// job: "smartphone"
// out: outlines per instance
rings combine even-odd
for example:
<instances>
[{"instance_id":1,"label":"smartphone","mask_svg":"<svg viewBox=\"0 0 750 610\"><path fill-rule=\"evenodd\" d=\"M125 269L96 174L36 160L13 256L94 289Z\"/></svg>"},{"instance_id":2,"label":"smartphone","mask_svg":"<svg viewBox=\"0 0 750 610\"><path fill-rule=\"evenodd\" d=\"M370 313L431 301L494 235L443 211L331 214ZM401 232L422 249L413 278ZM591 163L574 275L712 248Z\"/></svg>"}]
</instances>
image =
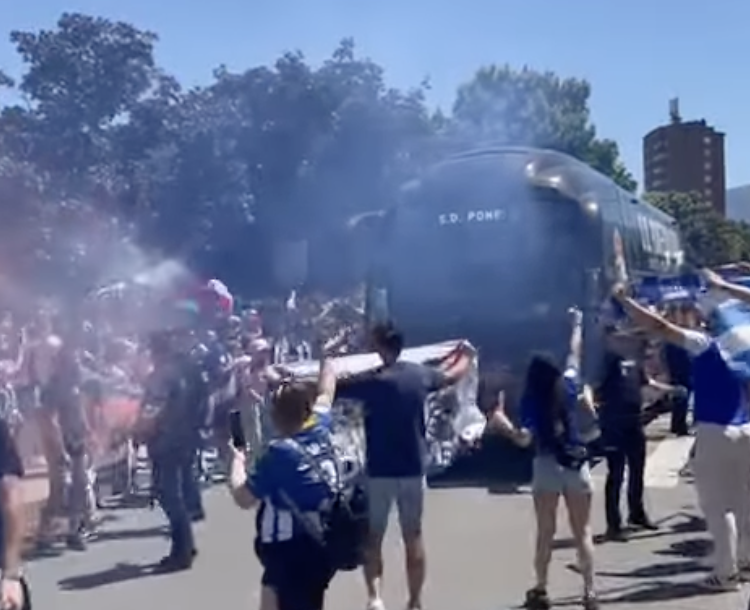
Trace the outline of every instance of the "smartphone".
<instances>
[{"instance_id":1,"label":"smartphone","mask_svg":"<svg viewBox=\"0 0 750 610\"><path fill-rule=\"evenodd\" d=\"M242 419L242 413L238 410L232 410L229 414L229 421L231 441L232 444L235 448L244 450L247 445Z\"/></svg>"}]
</instances>

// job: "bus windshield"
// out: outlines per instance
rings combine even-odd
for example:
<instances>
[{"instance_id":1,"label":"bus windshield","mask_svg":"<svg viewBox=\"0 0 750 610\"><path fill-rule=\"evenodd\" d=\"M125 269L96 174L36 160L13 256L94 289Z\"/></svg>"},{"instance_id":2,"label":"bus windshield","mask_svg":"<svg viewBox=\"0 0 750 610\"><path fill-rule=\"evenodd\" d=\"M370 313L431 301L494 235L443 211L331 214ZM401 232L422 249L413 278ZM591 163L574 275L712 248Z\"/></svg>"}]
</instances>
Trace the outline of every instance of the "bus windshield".
<instances>
[{"instance_id":1,"label":"bus windshield","mask_svg":"<svg viewBox=\"0 0 750 610\"><path fill-rule=\"evenodd\" d=\"M512 195L496 197L491 204L447 205L431 205L417 201L397 209L393 215L387 252L391 298L394 305L419 298L431 300L433 307L465 308L468 302L493 308L512 301L533 306L547 306L569 288L568 284L578 282L579 258L583 252L580 205L547 191L538 192L527 189Z\"/></svg>"}]
</instances>

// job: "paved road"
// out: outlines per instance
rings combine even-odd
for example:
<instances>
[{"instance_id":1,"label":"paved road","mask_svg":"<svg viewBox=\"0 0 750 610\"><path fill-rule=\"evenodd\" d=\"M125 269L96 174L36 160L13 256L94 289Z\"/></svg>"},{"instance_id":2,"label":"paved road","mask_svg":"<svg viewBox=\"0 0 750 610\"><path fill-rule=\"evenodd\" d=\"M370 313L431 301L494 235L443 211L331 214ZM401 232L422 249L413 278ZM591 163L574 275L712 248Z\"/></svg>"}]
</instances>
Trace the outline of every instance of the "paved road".
<instances>
[{"instance_id":1,"label":"paved road","mask_svg":"<svg viewBox=\"0 0 750 610\"><path fill-rule=\"evenodd\" d=\"M253 514L236 511L220 487L206 494L209 520L198 529L201 554L193 572L167 576L144 576L144 567L163 553L167 545L161 534L162 519L158 511L128 510L110 513L100 541L93 543L89 551L33 561L29 568L38 607L83 610L131 610L135 608L203 609L230 603L234 607L257 607L259 568L252 552ZM429 536L429 579L425 607L432 610L489 610L517 607L531 578L533 520L528 495L491 493L483 489L430 490L429 494L426 530ZM750 590L737 594L699 596L690 583L702 575L701 561L708 548L696 520L691 488L685 485L670 489L650 489L649 498L652 514L662 525L661 531L623 544L603 544L597 547L597 564L601 596L613 610L632 608L671 610L719 610L744 608ZM580 580L570 567L574 559L566 527L562 522L552 570L551 593L559 603L575 607ZM388 539L386 598L390 608L403 608L405 586L401 572L402 562L398 540ZM359 577L355 574L339 576L331 588L329 610L352 610L363 606L363 593ZM601 505L595 519L597 531L602 527Z\"/></svg>"},{"instance_id":2,"label":"paved road","mask_svg":"<svg viewBox=\"0 0 750 610\"><path fill-rule=\"evenodd\" d=\"M209 520L197 528L201 554L192 572L167 576L149 576L144 568L164 554L167 544L162 533L163 518L158 510L132 509L109 512L100 537L86 553L71 553L32 561L29 568L38 608L56 608L76 610L132 610L136 608L202 609L229 603L244 608L257 608L260 570L252 552L253 514L236 510L220 485L205 494ZM425 600L427 610L494 610L518 607L531 580L533 521L530 498L526 492L478 488L433 489L428 492L426 520L429 560L429 578ZM612 610L637 608L667 610L745 610L750 593L750 586L741 593L703 596L691 583L703 576L707 542L697 518L692 488L676 476L688 450L688 442L662 438L658 422L653 431L647 480L651 516L662 525L660 532L640 535L626 544L601 544L596 548L600 595ZM574 559L563 511L551 576L550 594L563 606L576 607L581 578L570 569ZM395 536L388 538L386 551L387 577L385 597L389 608L403 608L405 593L400 545ZM330 593L328 610L351 610L364 607L363 588L358 573L337 576ZM596 493L595 531L603 531L602 493ZM595 469L595 481L602 483L603 465Z\"/></svg>"}]
</instances>

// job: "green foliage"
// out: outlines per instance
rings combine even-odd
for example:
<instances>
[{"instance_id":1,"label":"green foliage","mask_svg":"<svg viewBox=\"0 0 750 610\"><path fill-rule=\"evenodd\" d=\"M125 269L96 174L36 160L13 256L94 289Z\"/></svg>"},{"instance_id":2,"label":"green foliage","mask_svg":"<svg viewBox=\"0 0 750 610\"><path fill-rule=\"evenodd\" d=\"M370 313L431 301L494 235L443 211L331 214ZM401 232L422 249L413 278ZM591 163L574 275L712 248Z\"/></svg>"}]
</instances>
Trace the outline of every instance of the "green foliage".
<instances>
[{"instance_id":1,"label":"green foliage","mask_svg":"<svg viewBox=\"0 0 750 610\"><path fill-rule=\"evenodd\" d=\"M7 260L24 261L24 273L49 277L90 277L132 239L169 255L178 256L206 270L220 269L227 280L267 284L262 274L271 244L278 239L304 239L326 245L332 231L354 215L383 207L393 200L397 187L424 167L451 152L492 142L553 148L581 158L633 191L636 185L622 164L615 142L598 139L589 114L590 86L583 80L558 78L555 74L493 66L482 68L458 91L451 115L430 110L425 101L428 85L424 82L406 92L387 87L381 66L357 54L353 40L345 39L321 66L311 66L300 53L286 53L270 66L258 66L236 73L220 66L205 86L187 90L157 66L153 55L158 36L128 24L79 14L63 14L54 29L10 34L26 70L15 80L0 72L0 87L12 87L24 103L4 108L0 114L0 199L13 216L0 230L0 253ZM248 261L259 261L248 273Z\"/></svg>"},{"instance_id":2,"label":"green foliage","mask_svg":"<svg viewBox=\"0 0 750 610\"><path fill-rule=\"evenodd\" d=\"M697 194L667 193L650 193L647 197L650 202L675 218L683 240L686 262L696 266L713 266L750 259L750 225L725 219Z\"/></svg>"},{"instance_id":3,"label":"green foliage","mask_svg":"<svg viewBox=\"0 0 750 610\"><path fill-rule=\"evenodd\" d=\"M632 192L636 189L635 181L619 160L619 152L615 141L596 139L596 131L590 120L589 101L591 90L588 81L572 78L561 78L551 72L538 72L527 67L517 71L508 66L493 65L479 69L472 80L459 88L453 108L453 119L463 140L467 142L492 142L497 144L533 146L558 150L585 161L603 173L613 178L624 188Z\"/></svg>"}]
</instances>

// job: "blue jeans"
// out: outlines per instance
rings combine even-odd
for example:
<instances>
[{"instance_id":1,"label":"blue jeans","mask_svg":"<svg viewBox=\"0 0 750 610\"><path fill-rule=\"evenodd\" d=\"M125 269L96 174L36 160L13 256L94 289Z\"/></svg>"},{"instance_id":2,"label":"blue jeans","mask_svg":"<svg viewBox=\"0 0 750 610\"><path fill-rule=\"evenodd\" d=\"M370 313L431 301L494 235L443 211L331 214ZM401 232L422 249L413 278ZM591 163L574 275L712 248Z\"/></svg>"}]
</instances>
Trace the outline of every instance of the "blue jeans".
<instances>
[{"instance_id":1,"label":"blue jeans","mask_svg":"<svg viewBox=\"0 0 750 610\"><path fill-rule=\"evenodd\" d=\"M202 504L199 487L194 473L195 451L189 450L157 455L152 458L154 492L168 520L172 545L170 554L182 556L193 554L195 547L191 516L198 511L202 512Z\"/></svg>"}]
</instances>

